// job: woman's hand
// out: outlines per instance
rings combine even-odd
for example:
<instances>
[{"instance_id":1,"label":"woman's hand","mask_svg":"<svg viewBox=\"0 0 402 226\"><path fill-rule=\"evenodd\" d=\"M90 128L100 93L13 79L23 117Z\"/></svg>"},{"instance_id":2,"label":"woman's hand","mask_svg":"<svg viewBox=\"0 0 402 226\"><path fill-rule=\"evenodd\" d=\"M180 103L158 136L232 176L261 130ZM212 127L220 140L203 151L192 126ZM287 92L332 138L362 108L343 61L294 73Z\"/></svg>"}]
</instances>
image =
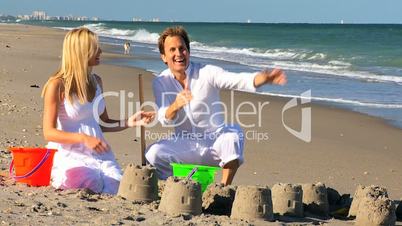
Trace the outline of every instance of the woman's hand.
<instances>
[{"instance_id":1,"label":"woman's hand","mask_svg":"<svg viewBox=\"0 0 402 226\"><path fill-rule=\"evenodd\" d=\"M128 119L127 122L128 127L141 126L143 126L148 124L154 120L155 116L155 112L148 112L141 111L137 112Z\"/></svg>"},{"instance_id":2,"label":"woman's hand","mask_svg":"<svg viewBox=\"0 0 402 226\"><path fill-rule=\"evenodd\" d=\"M85 145L87 147L97 152L98 153L102 153L106 152L110 150L109 146L104 140L91 136L90 136L83 134L83 142Z\"/></svg>"}]
</instances>

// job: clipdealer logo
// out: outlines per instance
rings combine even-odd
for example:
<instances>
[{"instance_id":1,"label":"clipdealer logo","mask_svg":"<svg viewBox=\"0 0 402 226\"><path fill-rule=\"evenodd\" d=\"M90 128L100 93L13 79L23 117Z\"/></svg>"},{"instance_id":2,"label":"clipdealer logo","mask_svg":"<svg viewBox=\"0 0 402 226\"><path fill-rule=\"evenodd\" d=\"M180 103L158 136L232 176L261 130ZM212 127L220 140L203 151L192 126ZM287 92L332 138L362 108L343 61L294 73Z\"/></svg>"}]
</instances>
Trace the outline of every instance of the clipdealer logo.
<instances>
[{"instance_id":1,"label":"clipdealer logo","mask_svg":"<svg viewBox=\"0 0 402 226\"><path fill-rule=\"evenodd\" d=\"M258 142L262 141L266 141L270 139L269 133L265 132L258 132L255 130L249 130L245 132L245 138L248 140L254 140Z\"/></svg>"},{"instance_id":2,"label":"clipdealer logo","mask_svg":"<svg viewBox=\"0 0 402 226\"><path fill-rule=\"evenodd\" d=\"M301 124L301 130L297 131L289 127L284 121L284 112L290 109L291 108L298 106L297 99L299 99L295 97L286 103L282 110L282 123L286 130L296 137L308 143L311 142L311 107L302 107ZM303 92L300 97L301 101L301 105L306 104L311 102L311 90L310 90Z\"/></svg>"},{"instance_id":3,"label":"clipdealer logo","mask_svg":"<svg viewBox=\"0 0 402 226\"><path fill-rule=\"evenodd\" d=\"M230 124L237 123L244 128L261 128L262 124L263 108L269 105L269 101L259 102L256 106L255 102L249 101L244 101L236 106L236 110L234 107L234 91L231 91L231 98L229 107L223 102L213 103L212 106L217 105L222 107L222 112L218 112L212 115L209 119L209 124L218 127L220 126L214 123L219 122L222 120L216 120L216 117L223 117L225 121L230 121ZM126 93L123 89L119 92L106 92L99 96L94 100L93 113L94 117L101 126L109 128L120 126L124 126L122 120L121 122L109 123L103 122L99 117L101 100L106 97L116 97L120 99L120 118L122 119L126 118L126 110L128 116L134 114L136 109L140 109L144 107L150 108L154 111L158 112L158 106L153 102L147 101L140 106L139 102L134 101L134 94L131 92ZM307 90L300 95L300 97L294 97L285 104L281 111L281 116L282 124L287 131L299 139L307 143L311 142L311 107L302 107L301 118L301 130L299 131L292 128L285 123L284 116L285 112L290 109L298 106L298 100L299 98L302 106L311 102L311 90ZM255 130L248 130L245 135L245 139L259 141L268 140L270 137L268 133L264 132L258 132ZM187 116L187 113L183 119L171 125L167 125L167 127L172 127L179 126L189 120L192 126L196 126L192 118ZM240 115L256 115L257 124L253 122L245 123L240 119ZM203 110L200 114L207 114L211 111L210 106L202 102ZM148 128L155 126L159 120L155 120L147 125ZM176 96L177 93L163 93L164 97L170 95ZM246 111L241 109L244 106L248 106L252 110ZM137 131L136 133L138 138L140 132L140 127L136 127ZM231 116L231 121L226 117ZM127 108L125 107L127 103Z\"/></svg>"}]
</instances>

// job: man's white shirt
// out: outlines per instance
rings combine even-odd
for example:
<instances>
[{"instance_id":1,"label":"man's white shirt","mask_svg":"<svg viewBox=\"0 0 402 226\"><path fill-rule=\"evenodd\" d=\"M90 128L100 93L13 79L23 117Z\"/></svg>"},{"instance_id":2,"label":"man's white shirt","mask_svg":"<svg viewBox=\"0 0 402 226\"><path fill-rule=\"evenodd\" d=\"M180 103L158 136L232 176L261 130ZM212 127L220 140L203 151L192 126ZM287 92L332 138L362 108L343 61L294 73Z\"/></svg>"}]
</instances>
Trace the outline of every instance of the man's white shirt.
<instances>
[{"instance_id":1,"label":"man's white shirt","mask_svg":"<svg viewBox=\"0 0 402 226\"><path fill-rule=\"evenodd\" d=\"M229 110L223 107L223 103L220 100L219 89L239 90L255 92L254 79L257 73L237 73L229 72L217 66L200 64L191 62L186 70L188 86L192 94L193 99L182 109L178 111L176 116L173 120L169 120L165 117L166 111L171 104L175 101L177 94L184 90L183 88L175 78L170 69L167 69L154 79L153 84L153 90L158 108L158 119L162 125L175 127L176 134L191 133L196 133L200 134L213 132L224 126L225 113Z\"/></svg>"}]
</instances>

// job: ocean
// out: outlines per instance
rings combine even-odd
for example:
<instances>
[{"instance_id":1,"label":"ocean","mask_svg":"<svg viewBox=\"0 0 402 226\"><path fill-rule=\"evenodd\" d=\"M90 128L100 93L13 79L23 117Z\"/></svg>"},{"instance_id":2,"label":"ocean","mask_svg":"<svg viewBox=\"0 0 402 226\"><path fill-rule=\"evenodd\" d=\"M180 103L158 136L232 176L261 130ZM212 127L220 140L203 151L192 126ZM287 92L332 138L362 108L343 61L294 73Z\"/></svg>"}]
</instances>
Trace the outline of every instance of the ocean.
<instances>
[{"instance_id":1,"label":"ocean","mask_svg":"<svg viewBox=\"0 0 402 226\"><path fill-rule=\"evenodd\" d=\"M36 21L23 21L23 23L65 29L81 26L88 27L99 35L101 42L115 46L112 51L118 53L123 53L122 44L127 40L131 40L133 53L141 60L123 59L116 60L110 63L118 65L140 67L157 74L166 68L160 59L156 43L160 32L169 26L179 25L184 26L190 35L191 43L191 59L198 62L209 63L220 66L230 71L256 71L266 68L280 67L288 74L288 83L285 87L271 86L265 86L257 91L261 94L288 97L297 97L307 90L311 90L312 101L355 111L382 118L393 125L402 128L402 25L386 24L264 24L242 23L214 23L118 22Z\"/></svg>"}]
</instances>

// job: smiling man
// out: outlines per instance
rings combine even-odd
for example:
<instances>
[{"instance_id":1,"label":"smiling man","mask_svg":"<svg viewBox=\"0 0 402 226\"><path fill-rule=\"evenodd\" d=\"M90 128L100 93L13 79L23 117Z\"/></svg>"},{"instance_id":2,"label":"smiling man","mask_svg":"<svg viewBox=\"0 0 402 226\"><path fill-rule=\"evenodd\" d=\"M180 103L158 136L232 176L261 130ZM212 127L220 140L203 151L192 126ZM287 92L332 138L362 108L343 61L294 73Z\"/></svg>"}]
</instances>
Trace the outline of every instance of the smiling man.
<instances>
[{"instance_id":1,"label":"smiling man","mask_svg":"<svg viewBox=\"0 0 402 226\"><path fill-rule=\"evenodd\" d=\"M173 174L170 163L186 163L215 166L223 167L221 184L227 185L231 183L238 168L243 162L244 135L239 125L226 125L224 121L224 112L219 93L220 89L236 89L255 92L256 88L268 83L282 85L286 83L286 76L280 69L266 70L256 73L234 73L226 71L219 67L190 62L190 41L186 31L181 27L169 27L163 31L159 38L158 43L161 59L169 67L153 80L153 90L158 108L158 119L162 125L175 127L175 136L170 139L161 140L151 145L146 152L146 159L156 168L160 178L165 179Z\"/></svg>"}]
</instances>

